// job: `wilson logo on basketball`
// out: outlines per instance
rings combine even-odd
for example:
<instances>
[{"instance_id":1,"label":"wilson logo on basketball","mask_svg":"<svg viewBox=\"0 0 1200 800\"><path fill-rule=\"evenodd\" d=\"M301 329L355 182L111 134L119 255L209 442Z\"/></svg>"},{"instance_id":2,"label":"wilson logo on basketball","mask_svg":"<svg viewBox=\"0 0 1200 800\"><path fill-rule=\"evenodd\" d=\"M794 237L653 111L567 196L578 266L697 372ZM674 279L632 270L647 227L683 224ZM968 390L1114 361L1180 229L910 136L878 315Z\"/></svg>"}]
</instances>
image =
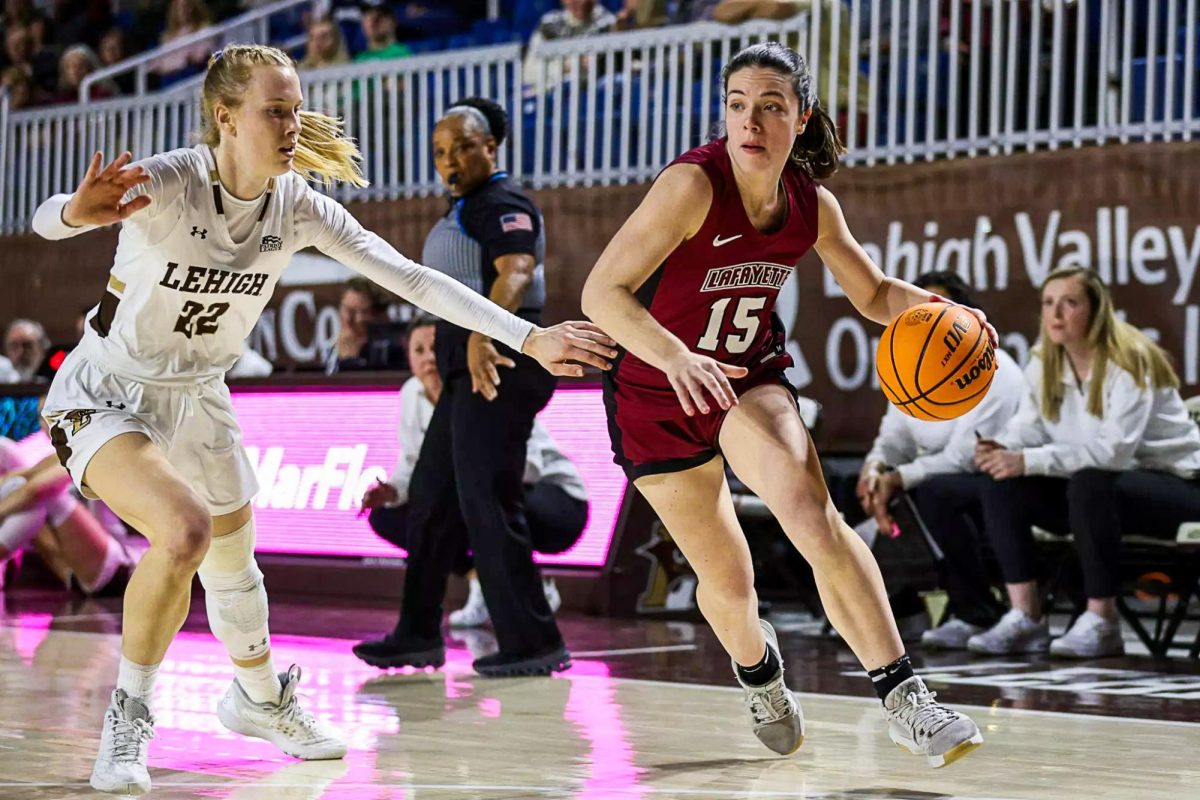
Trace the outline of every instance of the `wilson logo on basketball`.
<instances>
[{"instance_id":1,"label":"wilson logo on basketball","mask_svg":"<svg viewBox=\"0 0 1200 800\"><path fill-rule=\"evenodd\" d=\"M964 389L970 385L982 375L986 375L993 371L995 358L993 349L990 344L974 365L967 371L955 378L955 385L960 389Z\"/></svg>"},{"instance_id":2,"label":"wilson logo on basketball","mask_svg":"<svg viewBox=\"0 0 1200 800\"><path fill-rule=\"evenodd\" d=\"M915 308L905 318L905 324L909 326L913 326L929 322L934 316L932 312L925 308Z\"/></svg>"},{"instance_id":3,"label":"wilson logo on basketball","mask_svg":"<svg viewBox=\"0 0 1200 800\"><path fill-rule=\"evenodd\" d=\"M953 356L964 338L965 334L969 332L970 328L970 324L967 316L960 316L954 320L950 329L943 337L943 342L947 350L941 361L941 365L945 366Z\"/></svg>"}]
</instances>

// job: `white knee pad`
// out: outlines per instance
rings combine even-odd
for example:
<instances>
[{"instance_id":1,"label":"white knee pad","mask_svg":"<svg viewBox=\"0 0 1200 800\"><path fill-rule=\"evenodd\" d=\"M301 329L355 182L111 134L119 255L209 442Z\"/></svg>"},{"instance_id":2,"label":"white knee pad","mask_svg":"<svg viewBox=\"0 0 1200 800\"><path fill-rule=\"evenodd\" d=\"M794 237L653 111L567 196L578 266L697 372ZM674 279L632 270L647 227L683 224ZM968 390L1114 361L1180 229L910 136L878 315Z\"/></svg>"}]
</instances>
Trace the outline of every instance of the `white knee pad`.
<instances>
[{"instance_id":1,"label":"white knee pad","mask_svg":"<svg viewBox=\"0 0 1200 800\"><path fill-rule=\"evenodd\" d=\"M252 520L231 534L213 537L208 551L197 572L206 593L206 610L211 631L226 647L231 657L240 660L250 660L261 656L269 650L268 603L262 575L254 559L255 525Z\"/></svg>"}]
</instances>

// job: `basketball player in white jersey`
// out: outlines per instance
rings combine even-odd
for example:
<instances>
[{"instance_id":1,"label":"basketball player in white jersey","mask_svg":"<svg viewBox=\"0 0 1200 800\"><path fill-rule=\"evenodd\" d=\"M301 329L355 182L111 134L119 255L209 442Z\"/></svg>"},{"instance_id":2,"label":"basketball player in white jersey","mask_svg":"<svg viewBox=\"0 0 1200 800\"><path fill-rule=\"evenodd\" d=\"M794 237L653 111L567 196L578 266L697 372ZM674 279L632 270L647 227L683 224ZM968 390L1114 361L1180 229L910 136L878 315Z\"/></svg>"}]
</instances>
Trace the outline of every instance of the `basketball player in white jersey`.
<instances>
[{"instance_id":1,"label":"basketball player in white jersey","mask_svg":"<svg viewBox=\"0 0 1200 800\"><path fill-rule=\"evenodd\" d=\"M565 323L546 330L520 320L460 283L405 258L359 223L338 203L310 189L305 178L365 185L355 144L342 135L339 120L301 109L301 87L289 56L274 48L235 44L211 57L203 87L201 144L132 163L127 152L104 168L98 152L75 194L50 197L35 213L34 230L54 240L119 221L123 222L107 292L90 314L84 340L68 357L52 384L44 413L60 458L83 493L100 498L152 542L126 589L120 674L105 719L91 785L98 790L133 794L150 790L146 748L153 734L152 689L159 663L187 615L192 576L198 572L205 591L209 625L231 655L236 679L217 707L220 722L235 732L267 739L289 755L304 759L341 758L347 747L297 704L298 666L278 675L272 663L263 580L254 558L254 526L250 503L258 489L222 375L235 361L293 253L311 245L439 317L484 334L534 358L556 375L581 375L581 363L607 368L613 342L588 323Z\"/></svg>"}]
</instances>

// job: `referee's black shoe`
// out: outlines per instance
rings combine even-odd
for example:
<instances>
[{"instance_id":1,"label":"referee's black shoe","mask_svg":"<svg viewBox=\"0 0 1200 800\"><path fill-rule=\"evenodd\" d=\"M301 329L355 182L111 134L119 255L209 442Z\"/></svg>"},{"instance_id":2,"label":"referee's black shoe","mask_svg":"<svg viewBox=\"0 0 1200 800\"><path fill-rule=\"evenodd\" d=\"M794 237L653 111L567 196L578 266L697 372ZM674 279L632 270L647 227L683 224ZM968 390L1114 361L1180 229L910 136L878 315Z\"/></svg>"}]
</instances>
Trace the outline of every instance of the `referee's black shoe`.
<instances>
[{"instance_id":1,"label":"referee's black shoe","mask_svg":"<svg viewBox=\"0 0 1200 800\"><path fill-rule=\"evenodd\" d=\"M537 676L548 675L568 669L572 666L571 656L564 644L560 643L546 650L531 654L507 654L502 651L478 659L473 662L473 667L476 672L485 677Z\"/></svg>"},{"instance_id":2,"label":"referee's black shoe","mask_svg":"<svg viewBox=\"0 0 1200 800\"><path fill-rule=\"evenodd\" d=\"M354 654L361 660L368 664L382 669L409 666L417 668L431 667L440 668L445 664L445 648L443 639L421 640L410 638L397 638L394 633L389 633L381 639L358 642L352 649Z\"/></svg>"}]
</instances>

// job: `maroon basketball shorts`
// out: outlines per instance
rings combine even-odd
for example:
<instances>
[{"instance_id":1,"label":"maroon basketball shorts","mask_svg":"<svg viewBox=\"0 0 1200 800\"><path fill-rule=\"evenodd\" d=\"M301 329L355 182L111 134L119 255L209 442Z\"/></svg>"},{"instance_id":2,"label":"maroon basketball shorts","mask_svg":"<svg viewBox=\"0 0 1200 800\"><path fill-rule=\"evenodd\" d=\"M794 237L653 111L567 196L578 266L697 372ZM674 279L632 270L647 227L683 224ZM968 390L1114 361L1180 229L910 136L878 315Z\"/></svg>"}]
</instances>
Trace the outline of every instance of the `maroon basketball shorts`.
<instances>
[{"instance_id":1,"label":"maroon basketball shorts","mask_svg":"<svg viewBox=\"0 0 1200 800\"><path fill-rule=\"evenodd\" d=\"M720 453L719 434L727 413L710 397L710 413L690 417L683 411L674 392L664 380L665 392L661 389L641 392L629 385L618 386L619 377L608 372L604 377L604 399L615 463L621 466L631 481L644 476L684 471L706 463ZM739 397L760 385L781 384L795 397L797 391L785 378L783 370L776 366L768 366L753 372L744 378L730 382Z\"/></svg>"}]
</instances>

